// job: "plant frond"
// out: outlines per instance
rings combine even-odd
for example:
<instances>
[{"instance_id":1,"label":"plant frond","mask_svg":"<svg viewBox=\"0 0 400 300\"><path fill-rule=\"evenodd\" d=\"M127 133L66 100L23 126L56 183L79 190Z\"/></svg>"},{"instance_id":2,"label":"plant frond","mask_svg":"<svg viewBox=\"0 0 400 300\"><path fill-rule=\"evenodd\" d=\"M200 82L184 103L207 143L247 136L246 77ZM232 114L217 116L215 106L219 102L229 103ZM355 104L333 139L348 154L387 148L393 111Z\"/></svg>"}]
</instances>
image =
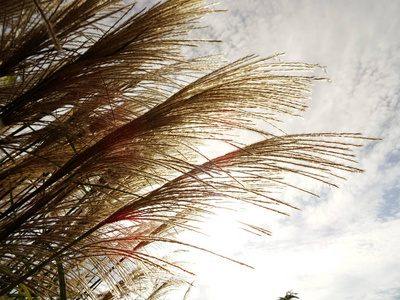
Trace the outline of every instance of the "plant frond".
<instances>
[{"instance_id":1,"label":"plant frond","mask_svg":"<svg viewBox=\"0 0 400 300\"><path fill-rule=\"evenodd\" d=\"M138 12L134 4L126 5L116 0L49 1L45 0L2 0L0 7L0 296L21 295L44 298L74 298L109 299L130 293L141 299L158 299L177 285L187 284L186 276L191 273L172 257L159 252L160 244L211 251L179 240L177 234L183 230L200 231L196 224L220 208L234 209L234 205L253 206L283 214L298 207L297 203L280 201L279 194L284 188L294 188L316 196L315 192L292 181L297 176L336 186L336 179L343 179L345 173L362 171L355 166L354 149L366 140L359 134L331 133L287 135L278 128L283 116L300 116L306 108L313 81L324 79L315 75L320 66L311 64L277 61L277 55L266 58L248 56L229 64L220 64L220 57L200 57L186 60L180 48L196 46L200 41L190 39L189 32L197 28L201 17L215 10L203 0L168 0ZM257 234L271 234L260 226L239 220L244 230ZM257 135L262 141L251 144L240 137L241 133ZM213 155L215 145L230 148L222 155Z\"/></svg>"}]
</instances>

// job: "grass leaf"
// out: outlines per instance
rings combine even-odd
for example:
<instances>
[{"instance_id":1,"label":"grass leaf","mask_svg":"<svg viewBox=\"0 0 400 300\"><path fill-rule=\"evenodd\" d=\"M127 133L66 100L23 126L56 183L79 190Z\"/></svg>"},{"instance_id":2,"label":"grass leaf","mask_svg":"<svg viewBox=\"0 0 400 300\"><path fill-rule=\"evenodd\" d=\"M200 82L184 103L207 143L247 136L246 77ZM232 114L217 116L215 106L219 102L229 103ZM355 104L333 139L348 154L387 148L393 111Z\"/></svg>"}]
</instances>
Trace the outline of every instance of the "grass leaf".
<instances>
[{"instance_id":1,"label":"grass leaf","mask_svg":"<svg viewBox=\"0 0 400 300\"><path fill-rule=\"evenodd\" d=\"M66 300L67 298L66 285L65 276L63 268L63 265L61 261L57 259L57 268L59 283L59 290L60 300Z\"/></svg>"}]
</instances>

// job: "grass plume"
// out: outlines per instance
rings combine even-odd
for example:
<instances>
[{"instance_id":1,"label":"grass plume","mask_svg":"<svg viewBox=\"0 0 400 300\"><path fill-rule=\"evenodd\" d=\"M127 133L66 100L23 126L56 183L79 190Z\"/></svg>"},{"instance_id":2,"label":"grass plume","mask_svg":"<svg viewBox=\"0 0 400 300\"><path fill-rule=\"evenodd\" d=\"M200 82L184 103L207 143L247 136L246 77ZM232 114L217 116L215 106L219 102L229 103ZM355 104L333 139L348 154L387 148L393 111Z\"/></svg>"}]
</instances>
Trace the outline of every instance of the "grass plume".
<instances>
[{"instance_id":1,"label":"grass plume","mask_svg":"<svg viewBox=\"0 0 400 300\"><path fill-rule=\"evenodd\" d=\"M116 0L49 1L29 0L13 1L7 0L0 3L1 38L0 49L0 295L11 297L29 293L31 297L46 299L51 297L68 298L111 299L131 292L142 299L158 299L177 285L189 284L184 276L191 273L170 257L150 252L154 244L177 244L183 247L202 248L196 245L188 245L176 238L176 231L197 229L191 224L231 203L241 203L285 214L281 207L296 208L296 204L281 201L275 192L285 187L297 188L307 193L313 193L286 180L285 174L295 174L333 185L334 178L343 176L343 172L359 172L352 150L364 139L361 135L344 133L275 134L283 115L298 116L305 111L313 82L321 79L314 75L319 66L296 62L279 62L276 56L261 58L251 55L224 65L215 57L184 58L180 48L197 46L203 42L189 39L189 32L197 29L199 20L215 10L203 0L166 0L142 11ZM233 151L218 157L210 157L207 153L216 143L225 143ZM236 131L257 133L263 140L247 145L236 135ZM253 224L241 223L250 230L265 234L270 232Z\"/></svg>"}]
</instances>

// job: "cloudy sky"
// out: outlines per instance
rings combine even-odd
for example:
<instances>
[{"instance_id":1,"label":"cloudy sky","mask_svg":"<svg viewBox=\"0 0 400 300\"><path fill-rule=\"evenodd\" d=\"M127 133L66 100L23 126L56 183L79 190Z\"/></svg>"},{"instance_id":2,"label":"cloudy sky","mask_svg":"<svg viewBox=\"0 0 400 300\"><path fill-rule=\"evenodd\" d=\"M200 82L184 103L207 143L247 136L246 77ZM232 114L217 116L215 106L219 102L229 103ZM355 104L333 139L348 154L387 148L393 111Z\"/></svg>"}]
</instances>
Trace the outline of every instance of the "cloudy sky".
<instances>
[{"instance_id":1,"label":"cloudy sky","mask_svg":"<svg viewBox=\"0 0 400 300\"><path fill-rule=\"evenodd\" d=\"M289 290L297 292L301 299L313 300L324 299L371 299L389 300L400 299L400 172L399 162L400 120L400 38L398 32L400 25L400 1L392 0L267 0L221 0L218 7L230 11L209 16L203 22L210 27L202 31L201 37L223 39L222 43L202 47L203 54L224 53L229 61L254 53L264 57L283 52L285 61L301 61L326 66L332 83L318 83L315 87L309 109L303 118L288 122L285 126L286 132L362 132L365 136L381 138L380 142L372 142L357 152L357 157L366 173L347 176L347 181L340 182L341 189L318 186L311 187L322 195L320 200L288 191L282 194L283 199L300 207L302 211L292 211L290 218L267 212L263 217L263 225L274 234L269 237L253 237L234 230L228 236L224 230L230 226L217 220L209 225L215 235L203 243L215 251L254 266L254 270L211 256L199 256L195 271L199 274L189 300L252 299L275 300Z\"/></svg>"}]
</instances>

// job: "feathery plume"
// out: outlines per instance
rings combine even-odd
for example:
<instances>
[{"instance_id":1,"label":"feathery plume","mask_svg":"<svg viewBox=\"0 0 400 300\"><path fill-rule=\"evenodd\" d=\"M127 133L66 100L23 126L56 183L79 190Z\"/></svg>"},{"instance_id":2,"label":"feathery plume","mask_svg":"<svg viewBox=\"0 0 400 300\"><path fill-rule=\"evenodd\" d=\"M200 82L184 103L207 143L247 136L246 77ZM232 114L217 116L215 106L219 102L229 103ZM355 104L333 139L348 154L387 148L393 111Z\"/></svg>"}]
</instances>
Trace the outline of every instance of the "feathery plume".
<instances>
[{"instance_id":1,"label":"feathery plume","mask_svg":"<svg viewBox=\"0 0 400 300\"><path fill-rule=\"evenodd\" d=\"M296 187L284 176L293 174L333 185L332 179L343 176L342 172L361 172L355 165L353 150L364 139L360 134L330 133L292 135L275 133L283 115L298 116L306 109L312 83L320 78L314 75L319 66L303 63L278 62L275 55L264 59L248 56L223 66L216 57L184 58L180 48L197 46L200 42L187 37L203 16L215 10L203 0L168 0L142 11L137 11L134 4L126 5L116 0L51 1L37 0L9 1L0 2L1 39L0 43L0 295L66 299L71 298L108 299L132 293L141 299L158 299L175 287L189 282L186 276L192 273L172 258L154 251L154 244L172 244L209 251L197 245L188 245L177 238L176 233L185 230L197 231L192 221L200 221L220 207L230 207L230 203L241 203L285 214L283 207L296 209L296 204L283 202L275 193L288 186L312 193L303 187ZM262 140L256 143L246 144L236 135L237 131L256 133ZM210 151L217 142L233 149L223 156L211 157ZM242 222L248 231L269 234L269 230Z\"/></svg>"}]
</instances>

